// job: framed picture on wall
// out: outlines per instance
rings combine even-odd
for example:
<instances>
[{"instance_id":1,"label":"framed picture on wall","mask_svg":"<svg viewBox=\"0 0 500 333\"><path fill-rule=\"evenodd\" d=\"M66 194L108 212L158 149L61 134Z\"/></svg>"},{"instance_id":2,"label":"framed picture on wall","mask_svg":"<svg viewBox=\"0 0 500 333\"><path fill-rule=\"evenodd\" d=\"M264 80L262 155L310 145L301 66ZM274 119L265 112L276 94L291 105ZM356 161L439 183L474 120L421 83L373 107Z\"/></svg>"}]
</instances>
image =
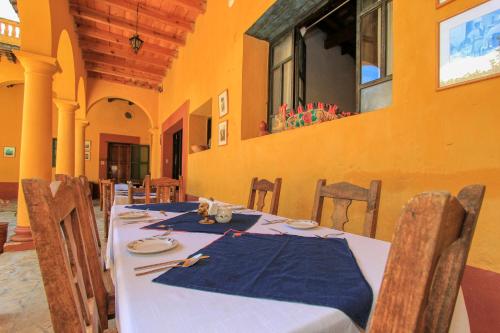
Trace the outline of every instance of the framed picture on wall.
<instances>
[{"instance_id":1,"label":"framed picture on wall","mask_svg":"<svg viewBox=\"0 0 500 333\"><path fill-rule=\"evenodd\" d=\"M16 147L15 149L15 147L4 147L3 152L3 157L12 158L16 157L15 156Z\"/></svg>"},{"instance_id":2,"label":"framed picture on wall","mask_svg":"<svg viewBox=\"0 0 500 333\"><path fill-rule=\"evenodd\" d=\"M91 153L88 151L87 150L84 154L84 159L87 161L89 161L91 158L90 159Z\"/></svg>"},{"instance_id":3,"label":"framed picture on wall","mask_svg":"<svg viewBox=\"0 0 500 333\"><path fill-rule=\"evenodd\" d=\"M227 89L219 95L218 100L219 113L219 117L222 117L228 114L228 93Z\"/></svg>"},{"instance_id":4,"label":"framed picture on wall","mask_svg":"<svg viewBox=\"0 0 500 333\"><path fill-rule=\"evenodd\" d=\"M220 122L218 128L218 145L221 146L225 145L227 144L228 136L228 121L226 120L227 121Z\"/></svg>"},{"instance_id":5,"label":"framed picture on wall","mask_svg":"<svg viewBox=\"0 0 500 333\"><path fill-rule=\"evenodd\" d=\"M85 152L89 152L91 148L91 141L89 140L85 140L84 146Z\"/></svg>"},{"instance_id":6,"label":"framed picture on wall","mask_svg":"<svg viewBox=\"0 0 500 333\"><path fill-rule=\"evenodd\" d=\"M469 83L500 75L500 0L491 0L445 20L439 23L439 73L438 88L444 88Z\"/></svg>"}]
</instances>

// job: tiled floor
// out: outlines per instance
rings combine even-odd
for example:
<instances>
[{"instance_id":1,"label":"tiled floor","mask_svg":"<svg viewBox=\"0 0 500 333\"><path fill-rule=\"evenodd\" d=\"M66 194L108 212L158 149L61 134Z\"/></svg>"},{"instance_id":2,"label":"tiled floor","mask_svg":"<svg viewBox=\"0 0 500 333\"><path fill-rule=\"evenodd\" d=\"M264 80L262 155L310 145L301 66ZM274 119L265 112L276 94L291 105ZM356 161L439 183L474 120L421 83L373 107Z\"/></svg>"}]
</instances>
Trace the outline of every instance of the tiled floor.
<instances>
[{"instance_id":1,"label":"tiled floor","mask_svg":"<svg viewBox=\"0 0 500 333\"><path fill-rule=\"evenodd\" d=\"M45 295L36 252L32 250L30 251L14 252L4 253L0 255L0 333L7 332L26 333L53 332L47 303ZM9 222L9 238L13 231L15 226L16 216L15 218L16 206L15 202L10 204L1 206L0 211L0 221L5 222ZM98 222L99 230L102 240L104 233L104 229L102 217L102 213L96 205L95 207L96 217Z\"/></svg>"}]
</instances>

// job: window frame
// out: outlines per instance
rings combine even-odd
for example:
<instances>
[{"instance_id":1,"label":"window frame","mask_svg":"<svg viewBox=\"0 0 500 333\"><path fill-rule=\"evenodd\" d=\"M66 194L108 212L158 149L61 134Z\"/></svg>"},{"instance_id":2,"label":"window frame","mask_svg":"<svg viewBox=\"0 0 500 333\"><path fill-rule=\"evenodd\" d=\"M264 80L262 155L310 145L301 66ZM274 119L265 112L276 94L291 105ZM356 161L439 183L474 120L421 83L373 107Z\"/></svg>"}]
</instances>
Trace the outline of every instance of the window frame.
<instances>
[{"instance_id":1,"label":"window frame","mask_svg":"<svg viewBox=\"0 0 500 333\"><path fill-rule=\"evenodd\" d=\"M272 124L272 119L274 115L273 111L274 93L274 78L273 74L276 69L280 68L281 72L281 80L280 84L281 94L281 101L280 106L283 105L284 79L284 65L291 61L292 69L292 76L291 74L292 84L291 97L292 103L291 107L294 107L295 99L295 61L296 63L295 54L295 38L296 30L295 28L290 31L286 31L270 42L269 49L270 50L269 54L268 93L268 127L270 131ZM291 35L292 49L291 56L285 59L278 63L278 65L274 64L274 57L275 47L282 42Z\"/></svg>"},{"instance_id":2,"label":"window frame","mask_svg":"<svg viewBox=\"0 0 500 333\"><path fill-rule=\"evenodd\" d=\"M363 0L357 0L357 17L356 40L356 83L357 87L356 94L356 108L357 112L361 112L361 91L364 89L393 80L393 74L387 75L387 48L388 12L387 8L389 3L393 2L393 0L378 0L373 4L364 9L363 8ZM381 53L380 78L366 83L361 83L362 58L361 53L362 49L361 44L361 26L362 18L381 8L380 23L381 27L380 31L381 37L380 49L381 47Z\"/></svg>"}]
</instances>

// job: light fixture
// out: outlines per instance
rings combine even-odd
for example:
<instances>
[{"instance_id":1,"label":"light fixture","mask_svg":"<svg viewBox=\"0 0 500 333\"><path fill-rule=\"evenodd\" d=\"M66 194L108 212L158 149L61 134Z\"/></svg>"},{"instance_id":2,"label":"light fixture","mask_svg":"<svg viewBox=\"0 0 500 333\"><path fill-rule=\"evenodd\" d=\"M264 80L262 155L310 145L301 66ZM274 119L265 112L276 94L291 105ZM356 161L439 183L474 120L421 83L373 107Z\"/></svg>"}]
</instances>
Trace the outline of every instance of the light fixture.
<instances>
[{"instance_id":1,"label":"light fixture","mask_svg":"<svg viewBox=\"0 0 500 333\"><path fill-rule=\"evenodd\" d=\"M319 23L327 17L332 14L338 10L350 1L351 0L347 0L329 12L325 15L309 26L304 26L300 28L300 34L301 34L303 38L309 29L310 29Z\"/></svg>"},{"instance_id":2,"label":"light fixture","mask_svg":"<svg viewBox=\"0 0 500 333\"><path fill-rule=\"evenodd\" d=\"M228 7L230 8L234 5L235 1L236 0L228 0Z\"/></svg>"},{"instance_id":3,"label":"light fixture","mask_svg":"<svg viewBox=\"0 0 500 333\"><path fill-rule=\"evenodd\" d=\"M131 46L133 51L137 54L141 47L144 42L139 36L138 31L138 18L139 6L139 2L137 5L136 25L136 33L129 38L130 46Z\"/></svg>"}]
</instances>

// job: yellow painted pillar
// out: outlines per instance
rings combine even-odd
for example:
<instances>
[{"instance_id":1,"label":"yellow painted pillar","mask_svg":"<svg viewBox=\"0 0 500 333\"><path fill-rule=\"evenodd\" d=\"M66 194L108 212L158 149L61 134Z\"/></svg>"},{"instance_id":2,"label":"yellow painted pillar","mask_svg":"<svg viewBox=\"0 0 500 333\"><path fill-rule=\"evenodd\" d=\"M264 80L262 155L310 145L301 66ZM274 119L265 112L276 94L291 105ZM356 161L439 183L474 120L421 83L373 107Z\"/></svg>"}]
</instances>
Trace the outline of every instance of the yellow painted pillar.
<instances>
[{"instance_id":1,"label":"yellow painted pillar","mask_svg":"<svg viewBox=\"0 0 500 333\"><path fill-rule=\"evenodd\" d=\"M85 129L89 124L89 122L83 119L76 119L75 126L75 176L85 175L85 157L84 159L85 151L84 147L85 145Z\"/></svg>"},{"instance_id":2,"label":"yellow painted pillar","mask_svg":"<svg viewBox=\"0 0 500 333\"><path fill-rule=\"evenodd\" d=\"M52 78L57 68L55 58L23 51L14 51L24 69L24 89L20 157L19 180L34 178L50 180L52 175L52 148L51 144L52 136ZM15 235L11 237L11 242L20 242L21 244L11 243L12 248L22 248L23 244L28 248L33 245L28 215L20 180L19 185L17 220Z\"/></svg>"},{"instance_id":3,"label":"yellow painted pillar","mask_svg":"<svg viewBox=\"0 0 500 333\"><path fill-rule=\"evenodd\" d=\"M57 152L56 167L56 174L62 174L72 176L74 176L75 168L75 112L78 107L78 103L72 100L60 99L54 99L58 112Z\"/></svg>"},{"instance_id":4,"label":"yellow painted pillar","mask_svg":"<svg viewBox=\"0 0 500 333\"><path fill-rule=\"evenodd\" d=\"M150 142L150 147L151 152L150 159L150 170L152 178L160 178L160 160L161 156L160 135L160 130L156 127L149 130L151 135Z\"/></svg>"}]
</instances>

